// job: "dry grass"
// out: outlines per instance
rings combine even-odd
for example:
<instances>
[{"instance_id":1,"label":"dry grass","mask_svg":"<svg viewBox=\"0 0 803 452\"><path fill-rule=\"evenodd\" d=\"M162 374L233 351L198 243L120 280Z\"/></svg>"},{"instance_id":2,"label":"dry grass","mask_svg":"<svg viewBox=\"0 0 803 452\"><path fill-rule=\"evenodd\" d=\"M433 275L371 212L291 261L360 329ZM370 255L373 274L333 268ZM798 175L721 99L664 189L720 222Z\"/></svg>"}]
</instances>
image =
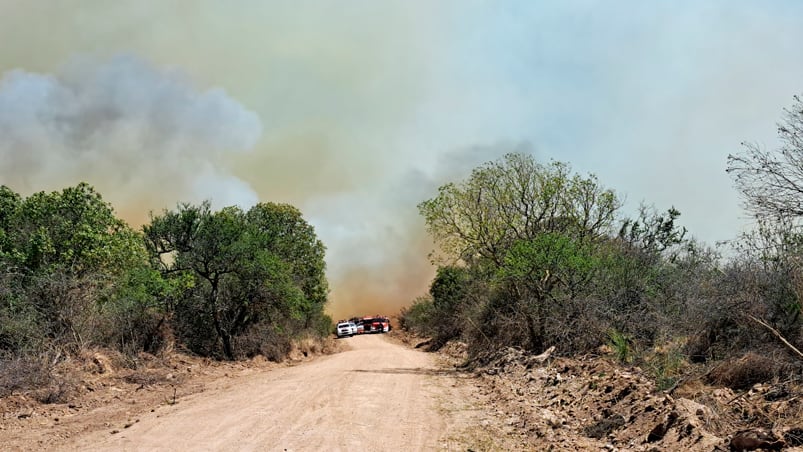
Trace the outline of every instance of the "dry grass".
<instances>
[{"instance_id":1,"label":"dry grass","mask_svg":"<svg viewBox=\"0 0 803 452\"><path fill-rule=\"evenodd\" d=\"M48 361L45 357L20 357L15 359L0 360L0 397L4 397L17 392L42 388L47 386L53 383L52 369Z\"/></svg>"},{"instance_id":2,"label":"dry grass","mask_svg":"<svg viewBox=\"0 0 803 452\"><path fill-rule=\"evenodd\" d=\"M727 360L723 362L709 372L708 379L712 383L730 388L736 390L744 390L749 388L756 384L768 382L772 380L781 370L778 361L767 356L757 354L752 352L748 352L740 358Z\"/></svg>"},{"instance_id":3,"label":"dry grass","mask_svg":"<svg viewBox=\"0 0 803 452\"><path fill-rule=\"evenodd\" d=\"M77 383L73 378L67 377L54 378L55 381L49 385L34 392L34 396L40 403L47 404L65 403L72 399L77 387Z\"/></svg>"}]
</instances>

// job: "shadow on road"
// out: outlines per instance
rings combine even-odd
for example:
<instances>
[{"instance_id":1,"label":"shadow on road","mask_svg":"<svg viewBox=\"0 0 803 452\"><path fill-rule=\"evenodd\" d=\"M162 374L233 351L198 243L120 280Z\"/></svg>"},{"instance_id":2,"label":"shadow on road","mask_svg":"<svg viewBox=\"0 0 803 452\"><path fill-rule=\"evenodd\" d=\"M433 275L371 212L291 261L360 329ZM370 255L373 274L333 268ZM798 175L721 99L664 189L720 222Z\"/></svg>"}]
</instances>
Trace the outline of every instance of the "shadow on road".
<instances>
[{"instance_id":1,"label":"shadow on road","mask_svg":"<svg viewBox=\"0 0 803 452\"><path fill-rule=\"evenodd\" d=\"M450 376L460 378L467 378L471 376L469 373L456 369L433 369L416 367L418 368L400 368L378 369L356 369L352 372L366 373L387 374L411 374L418 375L441 376Z\"/></svg>"}]
</instances>

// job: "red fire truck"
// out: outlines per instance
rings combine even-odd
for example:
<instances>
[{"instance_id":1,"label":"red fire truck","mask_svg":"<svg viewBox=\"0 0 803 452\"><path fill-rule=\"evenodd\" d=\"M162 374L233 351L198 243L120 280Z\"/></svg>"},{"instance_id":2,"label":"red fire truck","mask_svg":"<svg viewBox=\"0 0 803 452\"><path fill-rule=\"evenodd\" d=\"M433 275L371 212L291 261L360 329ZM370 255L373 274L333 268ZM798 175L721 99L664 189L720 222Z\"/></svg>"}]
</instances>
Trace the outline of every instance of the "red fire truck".
<instances>
[{"instance_id":1,"label":"red fire truck","mask_svg":"<svg viewBox=\"0 0 803 452\"><path fill-rule=\"evenodd\" d=\"M363 330L364 333L385 333L390 331L390 322L388 318L380 315L373 316L367 316L362 318Z\"/></svg>"}]
</instances>

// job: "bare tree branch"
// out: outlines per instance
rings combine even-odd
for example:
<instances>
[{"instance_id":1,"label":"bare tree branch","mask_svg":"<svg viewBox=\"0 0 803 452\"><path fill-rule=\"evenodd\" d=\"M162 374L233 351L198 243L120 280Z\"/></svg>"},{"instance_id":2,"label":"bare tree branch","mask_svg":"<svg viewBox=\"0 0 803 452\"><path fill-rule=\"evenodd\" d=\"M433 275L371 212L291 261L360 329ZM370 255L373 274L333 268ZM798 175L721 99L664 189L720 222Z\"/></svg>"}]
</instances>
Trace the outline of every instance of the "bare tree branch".
<instances>
[{"instance_id":1,"label":"bare tree branch","mask_svg":"<svg viewBox=\"0 0 803 452\"><path fill-rule=\"evenodd\" d=\"M803 353L789 342L775 329L771 326L765 322L751 315L747 314L747 317L763 326L767 328L787 346L792 350L799 356L803 359Z\"/></svg>"}]
</instances>

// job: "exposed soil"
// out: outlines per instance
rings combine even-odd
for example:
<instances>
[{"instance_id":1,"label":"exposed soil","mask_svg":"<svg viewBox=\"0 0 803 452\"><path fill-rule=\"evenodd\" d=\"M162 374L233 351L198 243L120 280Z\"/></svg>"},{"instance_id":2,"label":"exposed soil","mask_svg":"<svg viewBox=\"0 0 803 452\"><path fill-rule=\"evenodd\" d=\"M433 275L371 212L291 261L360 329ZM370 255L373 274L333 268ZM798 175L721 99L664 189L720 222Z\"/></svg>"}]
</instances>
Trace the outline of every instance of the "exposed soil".
<instances>
[{"instance_id":1,"label":"exposed soil","mask_svg":"<svg viewBox=\"0 0 803 452\"><path fill-rule=\"evenodd\" d=\"M462 429L467 425L476 425L475 414L482 411L472 404L471 387L462 383L463 373L439 367L435 355L408 348L388 340L387 335L363 335L337 341L343 351L289 366L281 366L260 361L236 364L203 363L183 357L174 357L172 375L164 375L165 369L151 371L155 377L116 374L110 369L96 376L97 380L80 382L84 388L71 402L64 404L39 404L28 394L3 399L3 421L0 439L6 449L21 450L276 450L463 450Z\"/></svg>"},{"instance_id":2,"label":"exposed soil","mask_svg":"<svg viewBox=\"0 0 803 452\"><path fill-rule=\"evenodd\" d=\"M666 391L657 391L653 382L637 367L622 366L608 357L593 356L579 359L553 358L542 364L517 348L498 351L486 364L472 371L474 385L480 388L479 403L496 415L497 424L509 426L504 430L508 440L514 439L519 450L591 450L656 451L681 450L694 451L735 450L803 450L803 387L791 381L759 385L738 393L726 388L709 386L696 379ZM464 346L452 343L441 351L453 365L460 365L465 358Z\"/></svg>"},{"instance_id":3,"label":"exposed soil","mask_svg":"<svg viewBox=\"0 0 803 452\"><path fill-rule=\"evenodd\" d=\"M138 370L125 369L111 357L96 352L64 364L62 386L0 398L0 442L5 450L349 450L353 449L482 451L513 450L708 451L757 449L803 451L803 390L793 381L760 385L738 392L692 380L667 392L657 391L653 382L639 368L620 365L607 356L538 359L517 349L505 349L488 356L479 368L465 369L465 346L452 342L435 354L414 348L421 340L394 332L388 335L366 335L335 341L324 349L298 349L287 364L274 364L261 359L236 363L221 363L174 354L166 357L140 356ZM52 395L53 403L41 403Z\"/></svg>"},{"instance_id":4,"label":"exposed soil","mask_svg":"<svg viewBox=\"0 0 803 452\"><path fill-rule=\"evenodd\" d=\"M321 344L310 341L297 344L288 360L281 364L269 362L260 356L250 361L222 362L175 353L170 353L159 357L143 353L138 356L136 370L129 368L131 364L122 357L103 351L86 351L80 357L68 359L57 366L58 382L50 387L34 391L26 391L0 399L0 442L5 450L75 449L67 445L79 438L96 433L114 435L131 427L147 415L159 417L171 407L178 407L190 396L224 390L238 384L241 379L309 361L317 355L334 353L343 349L343 344L332 340ZM48 399L56 399L51 403L42 403Z\"/></svg>"}]
</instances>

